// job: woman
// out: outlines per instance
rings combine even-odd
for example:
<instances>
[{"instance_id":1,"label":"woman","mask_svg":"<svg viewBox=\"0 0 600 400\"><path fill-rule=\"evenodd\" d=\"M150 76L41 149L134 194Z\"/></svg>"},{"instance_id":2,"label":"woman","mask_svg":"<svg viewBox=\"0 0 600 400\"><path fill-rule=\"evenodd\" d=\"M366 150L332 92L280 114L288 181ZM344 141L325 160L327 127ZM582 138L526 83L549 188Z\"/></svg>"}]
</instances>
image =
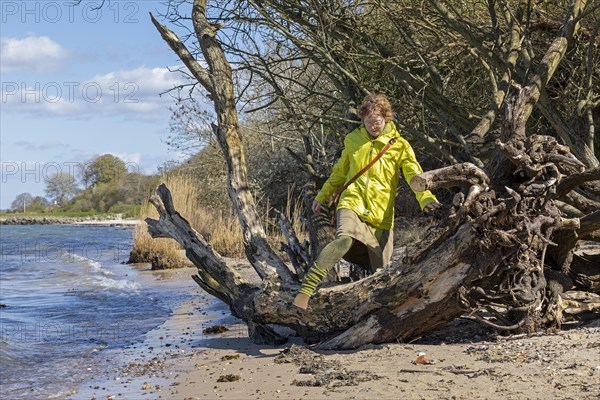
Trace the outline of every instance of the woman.
<instances>
[{"instance_id":1,"label":"woman","mask_svg":"<svg viewBox=\"0 0 600 400\"><path fill-rule=\"evenodd\" d=\"M363 266L367 264L372 272L390 263L393 247L393 226L395 197L400 169L408 183L414 176L423 172L409 143L400 136L392 120L393 114L390 103L384 95L378 94L367 95L358 110L363 123L360 127L348 134L344 141L344 149L340 158L336 163L329 178L313 201L312 210L318 214L322 205L329 200L332 195L385 149L382 157L341 193L337 207L337 223L335 239L324 248L305 276L300 289L293 303L297 307L305 310L317 286L337 262L354 252L353 263L363 248L362 260ZM435 196L429 191L420 192L414 191L417 200L422 210L430 211L441 207Z\"/></svg>"}]
</instances>

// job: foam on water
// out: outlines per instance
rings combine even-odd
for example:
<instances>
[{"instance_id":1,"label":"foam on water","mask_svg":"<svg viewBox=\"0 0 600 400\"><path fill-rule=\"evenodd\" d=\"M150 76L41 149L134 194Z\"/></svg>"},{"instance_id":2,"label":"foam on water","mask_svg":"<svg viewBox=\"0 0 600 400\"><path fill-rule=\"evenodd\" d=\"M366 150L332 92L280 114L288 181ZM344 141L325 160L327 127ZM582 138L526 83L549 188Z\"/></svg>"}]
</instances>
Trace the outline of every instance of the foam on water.
<instances>
[{"instance_id":1,"label":"foam on water","mask_svg":"<svg viewBox=\"0 0 600 400\"><path fill-rule=\"evenodd\" d=\"M103 276L91 276L86 278L86 282L89 287L96 288L103 290L124 291L128 293L132 293L139 294L140 284L132 281L126 280L117 280L113 279Z\"/></svg>"},{"instance_id":2,"label":"foam on water","mask_svg":"<svg viewBox=\"0 0 600 400\"><path fill-rule=\"evenodd\" d=\"M101 263L92 259L82 256L64 251L63 258L70 261L73 260L80 262L85 265L89 267L90 271L100 273L107 276L111 276L115 274L108 270L103 268Z\"/></svg>"}]
</instances>

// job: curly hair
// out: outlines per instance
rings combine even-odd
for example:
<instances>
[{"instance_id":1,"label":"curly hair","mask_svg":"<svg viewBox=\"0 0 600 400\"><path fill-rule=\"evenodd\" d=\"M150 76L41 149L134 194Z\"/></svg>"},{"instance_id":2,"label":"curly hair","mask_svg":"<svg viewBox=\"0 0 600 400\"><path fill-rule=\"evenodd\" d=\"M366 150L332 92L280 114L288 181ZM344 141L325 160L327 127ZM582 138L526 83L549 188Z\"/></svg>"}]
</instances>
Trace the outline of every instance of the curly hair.
<instances>
[{"instance_id":1,"label":"curly hair","mask_svg":"<svg viewBox=\"0 0 600 400\"><path fill-rule=\"evenodd\" d=\"M358 111L359 116L363 119L370 114L376 114L382 116L386 122L391 120L394 116L391 105L389 101L384 94L368 94L364 99L361 105L359 106Z\"/></svg>"}]
</instances>

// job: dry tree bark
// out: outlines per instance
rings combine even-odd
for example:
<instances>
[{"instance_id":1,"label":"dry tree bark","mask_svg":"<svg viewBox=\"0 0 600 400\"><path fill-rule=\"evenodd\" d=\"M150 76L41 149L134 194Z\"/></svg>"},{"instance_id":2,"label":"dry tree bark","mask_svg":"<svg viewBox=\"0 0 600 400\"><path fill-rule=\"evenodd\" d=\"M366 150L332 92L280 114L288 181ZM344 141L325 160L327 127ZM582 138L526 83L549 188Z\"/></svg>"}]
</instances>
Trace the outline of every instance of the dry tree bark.
<instances>
[{"instance_id":1,"label":"dry tree bark","mask_svg":"<svg viewBox=\"0 0 600 400\"><path fill-rule=\"evenodd\" d=\"M504 105L503 133L496 143L496 156L486 169L467 162L428 172L412 179L411 186L418 190L456 187L461 189L448 209L448 215L423 241L409 248L405 259L356 282L332 285L320 289L311 300L309 311L304 313L290 306L302 276L311 259L310 248L298 241L290 225L283 219L282 226L289 239L287 250L293 260L293 266L287 266L267 244L249 191L234 99L231 68L215 35L219 27L206 21L206 0L194 0L192 16L195 30L207 67L201 66L175 34L151 15L152 21L164 39L210 95L214 103L218 121L214 131L227 162L229 195L242 226L247 257L261 279L260 283L247 281L231 268L174 208L168 187L161 185L151 200L159 212L159 220L147 220L152 237L172 237L185 248L187 256L199 269L194 279L205 290L228 304L233 314L246 322L255 342L271 343L285 340L273 327L279 325L291 328L307 342L318 342L321 348L355 348L365 344L409 339L427 334L467 311L476 320L504 331L532 331L560 326L565 316L600 312L600 300L592 295L578 295L568 292L586 268L578 268L575 277L571 272L579 236L592 237L600 228L598 211L581 218L565 219L556 202L588 179L598 180L597 171L584 171L584 166L571 154L570 149L548 136L527 136L525 131L527 119L577 29L577 20L585 8L586 0L574 0L563 26L532 79L521 87L515 84ZM597 265L588 275L599 274Z\"/></svg>"}]
</instances>

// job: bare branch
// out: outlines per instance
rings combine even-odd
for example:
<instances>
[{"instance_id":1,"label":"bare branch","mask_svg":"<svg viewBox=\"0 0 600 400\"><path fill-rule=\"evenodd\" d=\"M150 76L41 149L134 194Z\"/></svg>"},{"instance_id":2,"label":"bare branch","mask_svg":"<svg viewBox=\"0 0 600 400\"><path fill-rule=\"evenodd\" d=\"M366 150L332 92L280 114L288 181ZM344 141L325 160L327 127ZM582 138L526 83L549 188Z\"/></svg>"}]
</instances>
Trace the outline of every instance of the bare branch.
<instances>
[{"instance_id":1,"label":"bare branch","mask_svg":"<svg viewBox=\"0 0 600 400\"><path fill-rule=\"evenodd\" d=\"M210 92L214 91L215 89L211 81L211 77L207 70L202 67L194 58L185 45L181 41L174 32L158 22L150 12L151 20L165 41L184 63L196 79Z\"/></svg>"},{"instance_id":2,"label":"bare branch","mask_svg":"<svg viewBox=\"0 0 600 400\"><path fill-rule=\"evenodd\" d=\"M558 198L561 198L574 189L579 186L587 182L594 181L600 181L600 167L598 167L593 169L587 170L583 172L572 174L567 177L561 181L556 190Z\"/></svg>"},{"instance_id":3,"label":"bare branch","mask_svg":"<svg viewBox=\"0 0 600 400\"><path fill-rule=\"evenodd\" d=\"M411 188L417 191L432 190L441 188L460 187L469 187L473 185L481 186L484 188L489 185L490 179L485 172L476 166L470 163L463 163L439 169L428 171L413 177L410 183Z\"/></svg>"}]
</instances>

